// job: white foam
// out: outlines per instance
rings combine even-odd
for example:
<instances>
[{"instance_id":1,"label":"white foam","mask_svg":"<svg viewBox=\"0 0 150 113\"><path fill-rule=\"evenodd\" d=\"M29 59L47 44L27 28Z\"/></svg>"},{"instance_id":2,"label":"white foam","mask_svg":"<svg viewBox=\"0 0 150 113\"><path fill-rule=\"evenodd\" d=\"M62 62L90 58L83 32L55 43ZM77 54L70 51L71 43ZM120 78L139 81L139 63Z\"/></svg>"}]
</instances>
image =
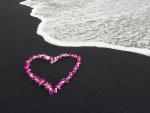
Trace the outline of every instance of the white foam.
<instances>
[{"instance_id":1,"label":"white foam","mask_svg":"<svg viewBox=\"0 0 150 113\"><path fill-rule=\"evenodd\" d=\"M149 8L150 4L149 0L103 0L63 0L63 2L59 0L29 0L19 3L22 4L33 8L33 9L30 15L41 19L41 23L39 25L36 33L42 36L46 42L59 46L74 47L88 47L86 46L92 47L109 48L119 50L131 52L142 54L150 57L150 28L149 13L150 9Z\"/></svg>"}]
</instances>

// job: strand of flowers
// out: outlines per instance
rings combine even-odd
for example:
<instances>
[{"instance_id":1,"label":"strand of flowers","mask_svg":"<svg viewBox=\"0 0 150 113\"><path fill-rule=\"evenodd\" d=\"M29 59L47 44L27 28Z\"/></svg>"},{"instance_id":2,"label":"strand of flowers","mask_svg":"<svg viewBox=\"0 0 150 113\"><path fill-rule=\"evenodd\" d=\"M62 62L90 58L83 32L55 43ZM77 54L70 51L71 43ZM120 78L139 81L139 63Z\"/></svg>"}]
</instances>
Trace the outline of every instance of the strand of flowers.
<instances>
[{"instance_id":1,"label":"strand of flowers","mask_svg":"<svg viewBox=\"0 0 150 113\"><path fill-rule=\"evenodd\" d=\"M25 61L24 68L27 75L36 83L40 86L43 86L47 91L48 89L49 94L52 95L56 94L59 88L59 91L65 83L69 83L70 80L75 74L79 68L81 63L81 57L80 55L72 54L64 53L59 55L54 57L46 55L47 54L41 54L33 55L32 57ZM67 58L69 57L75 59L76 59L76 63L72 69L65 78L61 80L54 86L52 86L52 84L43 78L40 77L32 72L31 67L32 62L36 59L44 59L48 61L52 64L58 61L59 59L63 58Z\"/></svg>"}]
</instances>

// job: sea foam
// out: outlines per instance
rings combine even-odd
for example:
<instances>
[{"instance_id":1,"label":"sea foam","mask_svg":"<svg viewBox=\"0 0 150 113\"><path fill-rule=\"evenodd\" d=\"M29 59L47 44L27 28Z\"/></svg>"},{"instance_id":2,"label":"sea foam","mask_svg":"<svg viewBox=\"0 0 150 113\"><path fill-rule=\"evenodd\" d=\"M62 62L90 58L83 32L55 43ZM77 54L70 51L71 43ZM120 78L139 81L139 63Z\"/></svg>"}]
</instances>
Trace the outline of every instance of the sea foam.
<instances>
[{"instance_id":1,"label":"sea foam","mask_svg":"<svg viewBox=\"0 0 150 113\"><path fill-rule=\"evenodd\" d=\"M93 47L108 48L125 51L137 53L145 55L150 56L150 0L27 0L20 3L20 4L28 6L32 8L32 11L30 15L39 18L41 21L37 29L37 34L41 35L47 43L53 44L58 46L75 47L82 47L88 46Z\"/></svg>"}]
</instances>

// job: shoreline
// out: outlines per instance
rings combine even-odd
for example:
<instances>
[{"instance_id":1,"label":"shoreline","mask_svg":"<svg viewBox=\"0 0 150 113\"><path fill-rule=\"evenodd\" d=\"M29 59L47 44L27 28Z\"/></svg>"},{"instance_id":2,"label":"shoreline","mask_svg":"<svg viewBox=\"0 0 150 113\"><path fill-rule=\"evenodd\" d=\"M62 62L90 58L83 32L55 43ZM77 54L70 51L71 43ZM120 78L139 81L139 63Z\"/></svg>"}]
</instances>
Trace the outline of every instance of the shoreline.
<instances>
[{"instance_id":1,"label":"shoreline","mask_svg":"<svg viewBox=\"0 0 150 113\"><path fill-rule=\"evenodd\" d=\"M131 47L127 47L116 45L106 43L102 42L72 42L74 43L70 42L63 42L55 39L49 36L45 33L42 30L43 27L47 21L45 18L38 16L36 16L35 11L36 13L36 8L33 8L29 5L23 3L27 1L23 1L23 2L18 3L20 4L31 8L31 11L30 16L35 17L41 21L38 26L37 29L36 33L41 36L44 40L45 41L53 45L63 47L90 47L105 48L116 50L129 52L134 53L140 54L146 56L150 57L150 50L146 49L138 48ZM35 7L39 7L37 6L39 5L35 6Z\"/></svg>"}]
</instances>

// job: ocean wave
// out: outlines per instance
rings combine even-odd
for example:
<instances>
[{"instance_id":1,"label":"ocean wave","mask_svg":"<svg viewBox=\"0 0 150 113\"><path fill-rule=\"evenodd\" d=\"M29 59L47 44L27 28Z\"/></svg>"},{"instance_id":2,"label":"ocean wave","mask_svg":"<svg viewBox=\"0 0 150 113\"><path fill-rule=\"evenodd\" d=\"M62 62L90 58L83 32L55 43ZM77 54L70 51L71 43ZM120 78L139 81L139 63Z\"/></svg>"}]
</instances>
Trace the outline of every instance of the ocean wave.
<instances>
[{"instance_id":1,"label":"ocean wave","mask_svg":"<svg viewBox=\"0 0 150 113\"><path fill-rule=\"evenodd\" d=\"M139 53L145 55L150 56L150 16L149 18L150 12L150 1L148 0L90 0L27 0L19 4L28 6L32 8L31 16L37 17L42 20L37 30L37 34L41 35L44 39L46 41L50 43L58 46L77 47L81 47L85 46L96 47L109 48L119 50L132 52Z\"/></svg>"}]
</instances>

